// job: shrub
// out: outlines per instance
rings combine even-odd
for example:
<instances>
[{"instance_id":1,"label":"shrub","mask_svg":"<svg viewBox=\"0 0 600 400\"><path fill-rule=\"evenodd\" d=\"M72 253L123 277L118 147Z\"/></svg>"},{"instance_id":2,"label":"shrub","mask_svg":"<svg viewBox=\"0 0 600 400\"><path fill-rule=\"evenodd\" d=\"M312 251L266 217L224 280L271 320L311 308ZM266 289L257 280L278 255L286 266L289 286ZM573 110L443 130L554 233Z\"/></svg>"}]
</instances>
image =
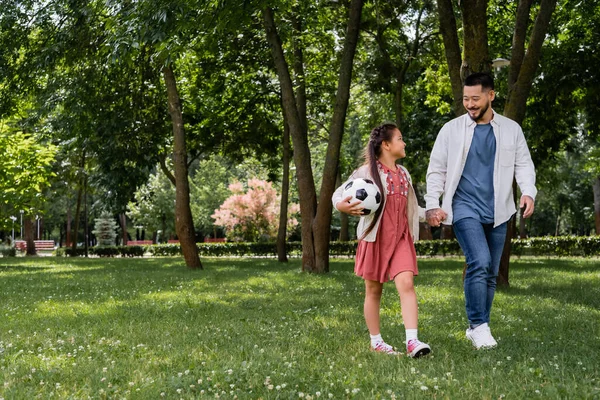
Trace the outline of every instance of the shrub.
<instances>
[{"instance_id":1,"label":"shrub","mask_svg":"<svg viewBox=\"0 0 600 400\"><path fill-rule=\"evenodd\" d=\"M0 245L0 255L2 255L2 257L15 257L16 255L16 248L11 246L8 246Z\"/></svg>"},{"instance_id":2,"label":"shrub","mask_svg":"<svg viewBox=\"0 0 600 400\"><path fill-rule=\"evenodd\" d=\"M586 237L576 237L546 237L523 239L514 239L512 243L512 254L518 256L526 255L539 256L591 256L600 255L600 236ZM200 255L206 257L268 257L277 255L276 242L229 242L227 243L197 243ZM113 257L119 255L123 257L142 257L146 251L152 256L176 256L181 255L181 247L179 243L144 246L112 246L89 248L90 253L102 257ZM424 256L461 256L462 252L457 240L433 240L429 241L416 241L415 246L417 255ZM353 257L356 251L357 242L330 242L330 257ZM301 242L287 242L287 255L300 256L302 252ZM80 256L84 255L84 250L78 248L75 252L70 248L56 250L56 256Z\"/></svg>"},{"instance_id":3,"label":"shrub","mask_svg":"<svg viewBox=\"0 0 600 400\"><path fill-rule=\"evenodd\" d=\"M98 246L89 249L89 254L96 255L100 257L113 257L120 254L120 250L119 247L115 246Z\"/></svg>"},{"instance_id":4,"label":"shrub","mask_svg":"<svg viewBox=\"0 0 600 400\"><path fill-rule=\"evenodd\" d=\"M118 249L122 257L143 257L143 256L145 252L145 247L143 246L134 245L132 246L120 246Z\"/></svg>"}]
</instances>

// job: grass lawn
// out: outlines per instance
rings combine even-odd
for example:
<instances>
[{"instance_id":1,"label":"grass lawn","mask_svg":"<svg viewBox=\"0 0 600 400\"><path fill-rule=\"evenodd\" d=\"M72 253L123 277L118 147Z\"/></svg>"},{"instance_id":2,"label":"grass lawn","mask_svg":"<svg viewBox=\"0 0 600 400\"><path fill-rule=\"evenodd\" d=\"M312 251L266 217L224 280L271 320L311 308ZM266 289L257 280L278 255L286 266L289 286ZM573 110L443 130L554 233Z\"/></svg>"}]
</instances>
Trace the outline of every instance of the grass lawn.
<instances>
[{"instance_id":1,"label":"grass lawn","mask_svg":"<svg viewBox=\"0 0 600 400\"><path fill-rule=\"evenodd\" d=\"M0 258L0 399L62 398L76 399L99 398L156 399L225 398L253 399L380 398L491 399L507 398L600 398L600 261L596 259L553 259L531 258L512 261L511 288L497 293L491 326L500 346L494 350L475 351L465 337L466 322L461 283L462 259L419 260L420 276L415 280L420 301L420 338L432 346L433 354L419 360L371 353L362 313L363 283L352 274L353 260L332 260L330 274L321 276L302 274L298 259L284 266L270 259L204 259L205 271L188 271L179 258L143 259L76 259L48 258ZM389 343L402 347L404 335L399 304L393 285L386 283L382 305L382 334Z\"/></svg>"}]
</instances>

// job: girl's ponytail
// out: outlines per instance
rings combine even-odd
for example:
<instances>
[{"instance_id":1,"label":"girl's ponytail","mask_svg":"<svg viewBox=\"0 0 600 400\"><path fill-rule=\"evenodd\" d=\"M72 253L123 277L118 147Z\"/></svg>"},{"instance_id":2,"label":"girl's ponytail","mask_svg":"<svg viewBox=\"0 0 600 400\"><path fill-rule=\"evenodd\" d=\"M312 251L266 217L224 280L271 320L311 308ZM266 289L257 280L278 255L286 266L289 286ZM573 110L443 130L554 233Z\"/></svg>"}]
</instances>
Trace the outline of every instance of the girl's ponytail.
<instances>
[{"instance_id":1,"label":"girl's ponytail","mask_svg":"<svg viewBox=\"0 0 600 400\"><path fill-rule=\"evenodd\" d=\"M381 146L383 141L391 141L392 139L394 130L398 129L396 125L392 123L386 123L375 128L371 131L370 138L368 143L364 150L365 165L368 164L371 177L381 193L382 199L384 199L386 194L384 184L379 173L378 159L381 154ZM363 239L373 230L383 211L383 203L376 211L372 221L359 240Z\"/></svg>"}]
</instances>

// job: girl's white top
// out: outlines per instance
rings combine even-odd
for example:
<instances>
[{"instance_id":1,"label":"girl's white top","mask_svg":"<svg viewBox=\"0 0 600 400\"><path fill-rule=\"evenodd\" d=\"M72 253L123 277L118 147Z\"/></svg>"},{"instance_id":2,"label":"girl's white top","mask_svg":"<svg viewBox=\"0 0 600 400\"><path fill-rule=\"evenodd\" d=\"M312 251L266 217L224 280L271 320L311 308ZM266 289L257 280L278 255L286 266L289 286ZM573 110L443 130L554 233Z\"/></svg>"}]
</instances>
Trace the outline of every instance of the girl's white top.
<instances>
[{"instance_id":1,"label":"girl's white top","mask_svg":"<svg viewBox=\"0 0 600 400\"><path fill-rule=\"evenodd\" d=\"M409 185L407 207L407 216L409 229L414 241L418 240L419 236L419 222L425 220L425 208L419 207L413 187L411 177L406 168L398 164L397 168L402 168L406 174ZM342 195L346 184L352 180L359 178L364 178L374 180L370 173L370 167L367 165L363 165L353 172L350 176L334 193L332 197L333 206L337 209L337 204L343 199ZM382 195L382 204L381 202L382 211L374 227L363 240L369 242L375 242L378 229L382 217L387 195L387 175L383 170L379 169L379 174L385 191ZM357 237L360 239L371 223L374 217L375 213L360 218L357 228Z\"/></svg>"}]
</instances>

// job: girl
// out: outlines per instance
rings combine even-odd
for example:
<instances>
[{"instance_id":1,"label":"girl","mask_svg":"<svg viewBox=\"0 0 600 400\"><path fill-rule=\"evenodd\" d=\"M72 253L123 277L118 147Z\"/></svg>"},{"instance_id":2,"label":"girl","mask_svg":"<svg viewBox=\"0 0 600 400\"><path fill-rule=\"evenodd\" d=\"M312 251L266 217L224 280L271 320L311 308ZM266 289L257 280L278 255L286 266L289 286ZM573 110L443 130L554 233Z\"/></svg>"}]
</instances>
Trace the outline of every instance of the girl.
<instances>
[{"instance_id":1,"label":"girl","mask_svg":"<svg viewBox=\"0 0 600 400\"><path fill-rule=\"evenodd\" d=\"M364 316L371 338L371 350L394 355L398 354L393 347L384 342L380 333L380 305L383 283L388 280L393 280L399 293L403 320L406 331L406 349L409 356L415 358L428 354L431 350L429 345L420 341L417 336L418 305L413 283L413 277L418 274L416 255L413 240L418 237L419 219L425 220L425 210L418 205L410 176L405 168L396 164L396 160L405 157L405 144L400 131L396 125L388 123L375 128L371 132L369 142L364 151L365 163L353 173L347 181L335 191L332 200L335 208L341 212L357 216L362 214L360 202L349 203L350 197L342 199L343 189L349 181L358 178L368 178L375 182L383 196L383 202L375 213L361 218L358 224L357 233L359 240L355 263L355 273L365 280Z\"/></svg>"}]
</instances>

